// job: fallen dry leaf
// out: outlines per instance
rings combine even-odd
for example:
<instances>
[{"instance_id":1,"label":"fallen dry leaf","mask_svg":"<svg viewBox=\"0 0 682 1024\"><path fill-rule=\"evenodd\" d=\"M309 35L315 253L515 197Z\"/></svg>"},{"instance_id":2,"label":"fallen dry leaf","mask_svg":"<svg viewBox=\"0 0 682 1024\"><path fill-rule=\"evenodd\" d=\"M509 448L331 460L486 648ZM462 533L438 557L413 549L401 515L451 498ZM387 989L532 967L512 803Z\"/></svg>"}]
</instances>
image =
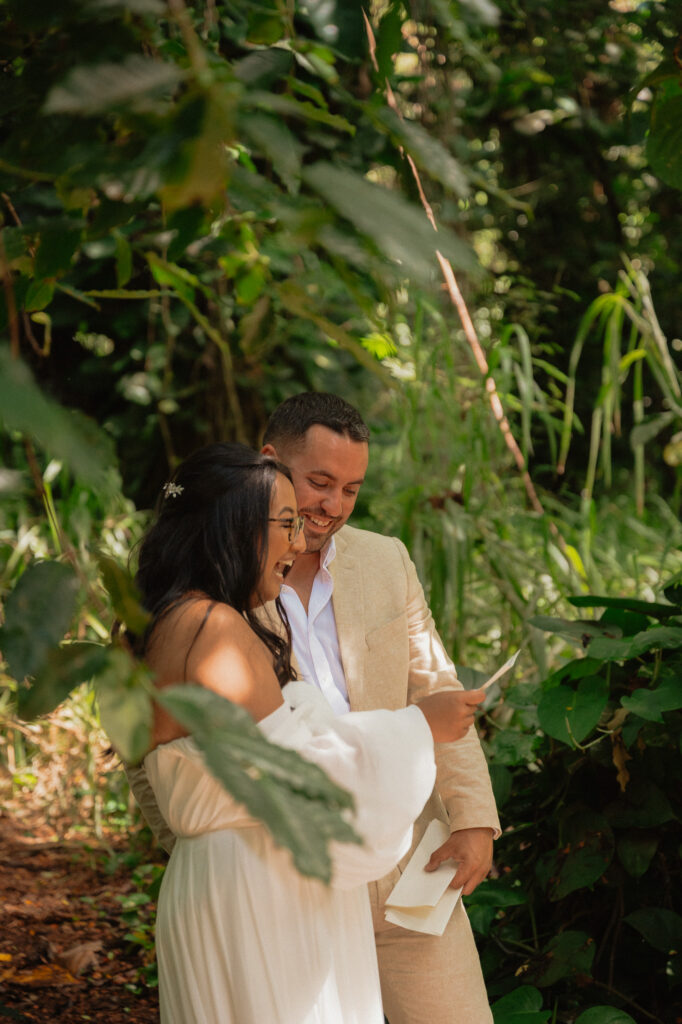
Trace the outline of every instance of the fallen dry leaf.
<instances>
[{"instance_id":1,"label":"fallen dry leaf","mask_svg":"<svg viewBox=\"0 0 682 1024\"><path fill-rule=\"evenodd\" d=\"M626 762L632 758L628 752L623 741L621 733L617 732L612 735L612 758L614 766L617 768L617 778L622 792L625 792L628 783L630 779L629 771L626 766Z\"/></svg>"},{"instance_id":2,"label":"fallen dry leaf","mask_svg":"<svg viewBox=\"0 0 682 1024\"><path fill-rule=\"evenodd\" d=\"M91 941L79 944L55 956L56 961L67 969L73 976L78 976L89 968L97 968L99 964L96 953L102 950L102 941Z\"/></svg>"},{"instance_id":3,"label":"fallen dry leaf","mask_svg":"<svg viewBox=\"0 0 682 1024\"><path fill-rule=\"evenodd\" d=\"M64 966L56 964L42 964L29 971L11 971L4 975L3 980L8 980L15 984L32 987L44 987L70 985L78 985L82 983L76 978Z\"/></svg>"}]
</instances>

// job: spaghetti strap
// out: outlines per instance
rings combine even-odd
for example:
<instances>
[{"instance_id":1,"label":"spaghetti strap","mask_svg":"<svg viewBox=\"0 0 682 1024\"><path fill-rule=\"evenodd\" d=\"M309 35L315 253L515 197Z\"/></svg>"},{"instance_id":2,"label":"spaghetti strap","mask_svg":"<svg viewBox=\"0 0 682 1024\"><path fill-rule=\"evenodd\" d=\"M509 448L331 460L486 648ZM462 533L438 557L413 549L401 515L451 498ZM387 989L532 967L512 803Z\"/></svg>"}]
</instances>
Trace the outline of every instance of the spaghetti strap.
<instances>
[{"instance_id":1,"label":"spaghetti strap","mask_svg":"<svg viewBox=\"0 0 682 1024\"><path fill-rule=\"evenodd\" d=\"M205 626L211 613L217 602L215 601L211 601L188 649L185 658L183 669L183 682L187 682L187 667L190 654L197 640Z\"/></svg>"}]
</instances>

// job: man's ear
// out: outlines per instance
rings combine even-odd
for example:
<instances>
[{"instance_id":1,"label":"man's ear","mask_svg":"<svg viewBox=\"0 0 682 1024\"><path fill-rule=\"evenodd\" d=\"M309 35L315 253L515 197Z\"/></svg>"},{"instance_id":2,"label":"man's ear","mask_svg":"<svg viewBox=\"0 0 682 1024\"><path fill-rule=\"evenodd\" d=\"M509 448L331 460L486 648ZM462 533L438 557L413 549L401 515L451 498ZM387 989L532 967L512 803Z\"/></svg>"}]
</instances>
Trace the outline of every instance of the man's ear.
<instances>
[{"instance_id":1,"label":"man's ear","mask_svg":"<svg viewBox=\"0 0 682 1024\"><path fill-rule=\"evenodd\" d=\"M264 444L261 449L261 454L280 460L278 454L275 448L272 444Z\"/></svg>"}]
</instances>

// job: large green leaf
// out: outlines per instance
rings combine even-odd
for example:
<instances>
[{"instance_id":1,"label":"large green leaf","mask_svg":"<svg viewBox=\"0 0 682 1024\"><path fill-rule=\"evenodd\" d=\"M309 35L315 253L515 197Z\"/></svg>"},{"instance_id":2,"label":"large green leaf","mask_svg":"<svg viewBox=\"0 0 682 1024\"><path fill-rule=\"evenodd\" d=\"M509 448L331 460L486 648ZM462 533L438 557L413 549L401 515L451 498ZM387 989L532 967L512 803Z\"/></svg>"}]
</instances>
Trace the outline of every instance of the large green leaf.
<instances>
[{"instance_id":1,"label":"large green leaf","mask_svg":"<svg viewBox=\"0 0 682 1024\"><path fill-rule=\"evenodd\" d=\"M379 110L377 118L381 125L389 131L394 142L405 149L414 160L415 164L421 168L433 179L438 181L455 194L464 197L470 193L469 183L459 163L437 138L432 135L417 122L404 120L390 108L384 107Z\"/></svg>"},{"instance_id":2,"label":"large green leaf","mask_svg":"<svg viewBox=\"0 0 682 1024\"><path fill-rule=\"evenodd\" d=\"M573 642L579 642L583 646L594 637L620 637L620 631L617 626L602 625L592 620L570 620L540 615L529 617L528 622L535 627L561 636Z\"/></svg>"},{"instance_id":3,"label":"large green leaf","mask_svg":"<svg viewBox=\"0 0 682 1024\"><path fill-rule=\"evenodd\" d=\"M624 794L605 808L605 814L614 828L652 828L674 819L675 814L666 794L654 783L648 780L632 779Z\"/></svg>"},{"instance_id":4,"label":"large green leaf","mask_svg":"<svg viewBox=\"0 0 682 1024\"><path fill-rule=\"evenodd\" d=\"M242 121L241 127L245 135L264 156L271 162L276 173L291 194L298 193L301 177L301 166L303 146L281 120L264 115L251 113Z\"/></svg>"},{"instance_id":5,"label":"large green leaf","mask_svg":"<svg viewBox=\"0 0 682 1024\"><path fill-rule=\"evenodd\" d=\"M676 189L682 189L682 96L678 95L661 102L655 102L652 108L650 129L646 147L646 153L654 173L664 182Z\"/></svg>"},{"instance_id":6,"label":"large green leaf","mask_svg":"<svg viewBox=\"0 0 682 1024\"><path fill-rule=\"evenodd\" d=\"M62 83L51 90L43 109L44 114L65 114L91 116L124 106L137 111L143 111L156 108L159 96L165 94L179 84L184 74L177 65L163 62L137 54L132 54L118 63L104 63L74 68Z\"/></svg>"},{"instance_id":7,"label":"large green leaf","mask_svg":"<svg viewBox=\"0 0 682 1024\"><path fill-rule=\"evenodd\" d=\"M112 744L123 760L130 764L138 764L150 748L153 711L151 694L151 677L146 667L121 647L112 646L107 649L106 662L95 678L95 688L101 723Z\"/></svg>"},{"instance_id":8,"label":"large green leaf","mask_svg":"<svg viewBox=\"0 0 682 1024\"><path fill-rule=\"evenodd\" d=\"M621 661L637 657L651 650L668 649L673 650L682 648L682 628L673 626L656 626L638 633L633 637L616 640L605 637L598 637L590 641L589 648L590 656L607 661Z\"/></svg>"},{"instance_id":9,"label":"large green leaf","mask_svg":"<svg viewBox=\"0 0 682 1024\"><path fill-rule=\"evenodd\" d=\"M542 995L538 990L530 986L523 986L508 993L491 1005L494 1024L545 1024L551 1016L551 1010L542 1010Z\"/></svg>"},{"instance_id":10,"label":"large green leaf","mask_svg":"<svg viewBox=\"0 0 682 1024\"><path fill-rule=\"evenodd\" d=\"M369 182L359 175L326 163L319 163L304 171L303 178L325 201L353 224L357 231L371 239L384 256L399 267L403 276L427 282L432 281L438 269L435 253L438 249L457 268L473 274L478 270L470 248L449 230L442 229L435 233L422 210L384 188Z\"/></svg>"},{"instance_id":11,"label":"large green leaf","mask_svg":"<svg viewBox=\"0 0 682 1024\"><path fill-rule=\"evenodd\" d=\"M654 618L665 618L679 613L680 608L674 604L666 604L626 598L617 598L599 595L581 595L568 597L568 602L577 607L600 607L627 610Z\"/></svg>"},{"instance_id":12,"label":"large green leaf","mask_svg":"<svg viewBox=\"0 0 682 1024\"><path fill-rule=\"evenodd\" d=\"M473 929L480 934L488 935L493 922L503 908L522 905L527 902L527 894L519 887L513 888L501 880L488 879L479 885L472 895L465 899L468 916Z\"/></svg>"},{"instance_id":13,"label":"large green leaf","mask_svg":"<svg viewBox=\"0 0 682 1024\"><path fill-rule=\"evenodd\" d=\"M112 558L101 553L98 557L98 563L104 584L111 600L114 611L118 619L137 636L142 636L150 620L150 614L141 606L140 597L130 572L121 566Z\"/></svg>"},{"instance_id":14,"label":"large green leaf","mask_svg":"<svg viewBox=\"0 0 682 1024\"><path fill-rule=\"evenodd\" d=\"M592 886L604 873L613 859L615 846L612 828L605 816L579 806L566 814L562 822L561 847L550 856L544 867L544 873L548 879L547 888L549 897L553 902L562 899L574 891Z\"/></svg>"},{"instance_id":15,"label":"large green leaf","mask_svg":"<svg viewBox=\"0 0 682 1024\"><path fill-rule=\"evenodd\" d=\"M590 1007L576 1019L575 1024L637 1024L637 1022L627 1013L621 1009L605 1005Z\"/></svg>"},{"instance_id":16,"label":"large green leaf","mask_svg":"<svg viewBox=\"0 0 682 1024\"><path fill-rule=\"evenodd\" d=\"M646 873L660 842L655 835L645 833L629 832L619 839L617 845L618 858L628 874L635 878L640 878Z\"/></svg>"},{"instance_id":17,"label":"large green leaf","mask_svg":"<svg viewBox=\"0 0 682 1024\"><path fill-rule=\"evenodd\" d=\"M540 966L533 972L535 983L542 987L549 986L563 978L568 978L580 974L589 974L596 950L595 942L584 932L568 930L561 933L550 940L543 950L543 960Z\"/></svg>"},{"instance_id":18,"label":"large green leaf","mask_svg":"<svg viewBox=\"0 0 682 1024\"><path fill-rule=\"evenodd\" d=\"M76 642L48 650L46 659L37 672L30 686L20 686L18 693L18 713L20 717L30 720L53 711L75 688L91 679L104 668L107 658L107 649L101 645L84 642Z\"/></svg>"},{"instance_id":19,"label":"large green leaf","mask_svg":"<svg viewBox=\"0 0 682 1024\"><path fill-rule=\"evenodd\" d=\"M580 743L596 726L608 702L608 683L599 676L588 676L580 680L576 689L561 685L544 693L541 699L537 710L540 726L547 734L569 745Z\"/></svg>"},{"instance_id":20,"label":"large green leaf","mask_svg":"<svg viewBox=\"0 0 682 1024\"><path fill-rule=\"evenodd\" d=\"M51 455L63 462L82 480L101 492L109 491L112 485L111 472L115 464L112 444L94 423L81 414L71 413L46 396L37 385L30 371L23 361L13 358L7 346L0 346L0 418L6 430L15 430L32 438Z\"/></svg>"},{"instance_id":21,"label":"large green leaf","mask_svg":"<svg viewBox=\"0 0 682 1024\"><path fill-rule=\"evenodd\" d=\"M319 767L304 760L297 752L276 746L268 741L245 710L203 687L184 685L164 688L157 693L157 701L190 731L203 753L208 768L233 796L245 805L251 814L267 826L276 842L290 850L300 873L330 881L331 863L327 847L329 841L360 842L359 838L341 813L352 806L352 796L331 781Z\"/></svg>"},{"instance_id":22,"label":"large green leaf","mask_svg":"<svg viewBox=\"0 0 682 1024\"><path fill-rule=\"evenodd\" d=\"M673 911L658 907L640 908L624 917L624 921L629 924L639 932L650 945L657 949L667 953L673 950L679 951L682 947L682 917Z\"/></svg>"},{"instance_id":23,"label":"large green leaf","mask_svg":"<svg viewBox=\"0 0 682 1024\"><path fill-rule=\"evenodd\" d=\"M43 666L49 650L60 643L70 625L75 611L78 581L72 567L56 561L42 561L29 566L23 573L5 603L5 620L0 630L0 646L10 675L20 683L27 676L33 676Z\"/></svg>"},{"instance_id":24,"label":"large green leaf","mask_svg":"<svg viewBox=\"0 0 682 1024\"><path fill-rule=\"evenodd\" d=\"M668 680L654 689L640 688L636 690L629 696L624 696L621 700L622 706L631 712L650 721L663 722L663 713L682 708L682 677L679 676Z\"/></svg>"}]
</instances>

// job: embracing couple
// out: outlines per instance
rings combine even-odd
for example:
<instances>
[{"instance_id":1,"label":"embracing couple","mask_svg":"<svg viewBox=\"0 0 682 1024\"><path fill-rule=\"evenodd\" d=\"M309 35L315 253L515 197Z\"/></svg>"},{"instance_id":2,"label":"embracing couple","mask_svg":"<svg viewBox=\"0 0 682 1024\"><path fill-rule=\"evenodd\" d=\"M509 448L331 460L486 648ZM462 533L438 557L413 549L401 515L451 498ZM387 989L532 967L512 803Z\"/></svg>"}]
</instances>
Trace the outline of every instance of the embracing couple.
<instances>
[{"instance_id":1,"label":"embracing couple","mask_svg":"<svg viewBox=\"0 0 682 1024\"><path fill-rule=\"evenodd\" d=\"M192 739L165 712L156 711L153 748L140 769L130 771L133 790L163 846L172 852L159 899L157 945L162 1024L382 1024L384 1012L391 1024L489 1024L492 1020L472 931L460 900L442 936L420 934L386 922L383 904L430 819L446 821L451 837L433 854L430 867L449 860L459 865L451 886L472 892L489 871L499 825L485 760L472 722L484 691L463 691L436 631L414 565L401 541L347 526L369 462L369 431L356 409L332 394L304 393L285 401L270 417L261 454L234 444L211 444L188 458L175 473L141 546L137 582L153 623L137 644L162 686L187 680L210 688L247 709L269 740L297 750L355 796L354 825L364 845L333 844L333 881L330 887L297 874L289 857L208 772Z\"/></svg>"}]
</instances>

